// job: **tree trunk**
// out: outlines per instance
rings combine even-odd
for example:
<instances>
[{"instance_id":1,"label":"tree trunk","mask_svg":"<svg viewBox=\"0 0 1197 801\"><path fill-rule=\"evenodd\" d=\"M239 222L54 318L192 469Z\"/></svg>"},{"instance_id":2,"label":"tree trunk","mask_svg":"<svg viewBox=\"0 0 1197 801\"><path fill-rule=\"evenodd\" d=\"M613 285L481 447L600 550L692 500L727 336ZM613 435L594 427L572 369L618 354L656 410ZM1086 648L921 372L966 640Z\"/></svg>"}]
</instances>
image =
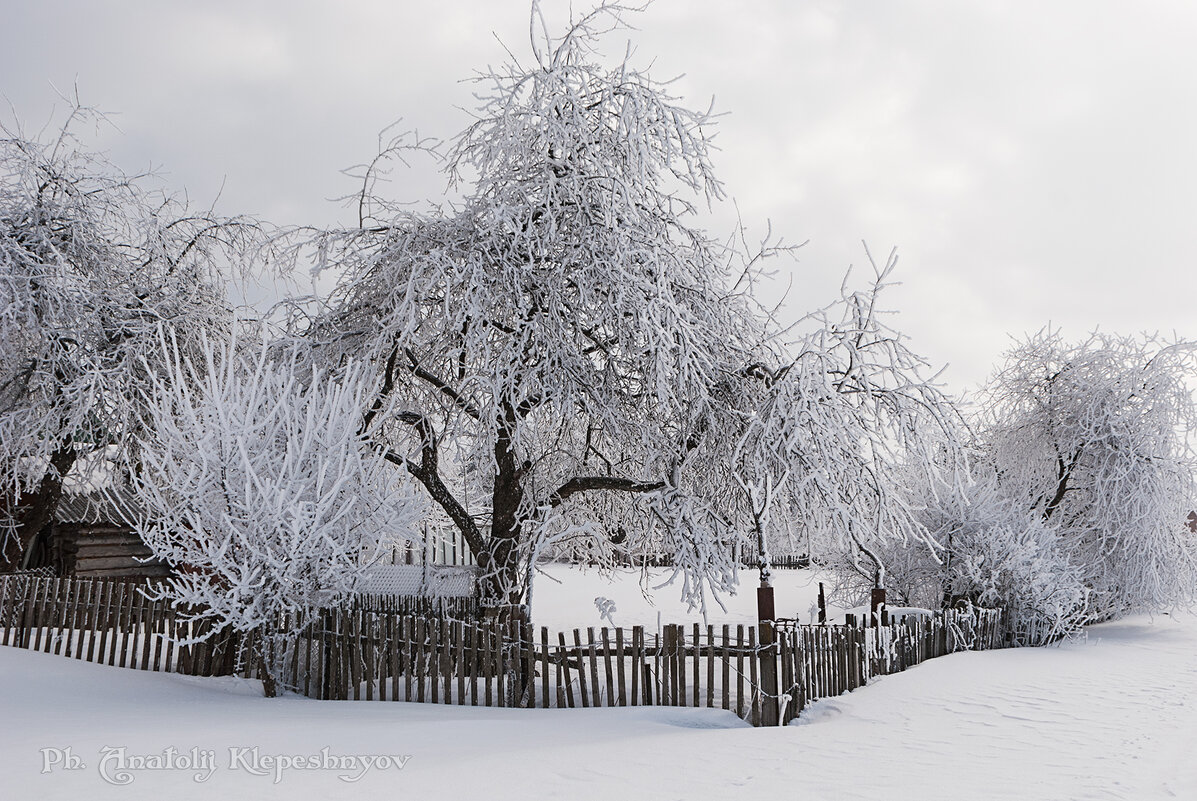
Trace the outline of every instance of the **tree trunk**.
<instances>
[{"instance_id":1,"label":"tree trunk","mask_svg":"<svg viewBox=\"0 0 1197 801\"><path fill-rule=\"evenodd\" d=\"M484 609L497 615L502 609L511 605L517 605L522 602L523 590L520 579L518 539L513 532L507 531L498 536L492 536L487 544L488 548L484 558L480 560L479 595Z\"/></svg>"},{"instance_id":2,"label":"tree trunk","mask_svg":"<svg viewBox=\"0 0 1197 801\"><path fill-rule=\"evenodd\" d=\"M519 545L523 521L518 517L523 495L521 483L521 470L510 436L516 425L516 413L513 404L504 401L502 419L494 449L496 475L492 493L492 513L490 534L484 558L480 560L481 571L479 591L483 607L489 610L519 603L522 595L519 566Z\"/></svg>"},{"instance_id":3,"label":"tree trunk","mask_svg":"<svg viewBox=\"0 0 1197 801\"><path fill-rule=\"evenodd\" d=\"M62 494L63 477L67 474L77 459L78 452L69 446L64 446L53 452L50 459L50 465L34 492L22 497L16 507L14 516L16 524L15 539L6 539L0 552L0 567L12 569L20 566L23 556L31 546L35 537L51 522Z\"/></svg>"},{"instance_id":4,"label":"tree trunk","mask_svg":"<svg viewBox=\"0 0 1197 801\"><path fill-rule=\"evenodd\" d=\"M254 648L258 671L263 684L264 697L272 698L277 697L277 683L271 669L270 661L267 656L265 644L265 634L259 637Z\"/></svg>"}]
</instances>

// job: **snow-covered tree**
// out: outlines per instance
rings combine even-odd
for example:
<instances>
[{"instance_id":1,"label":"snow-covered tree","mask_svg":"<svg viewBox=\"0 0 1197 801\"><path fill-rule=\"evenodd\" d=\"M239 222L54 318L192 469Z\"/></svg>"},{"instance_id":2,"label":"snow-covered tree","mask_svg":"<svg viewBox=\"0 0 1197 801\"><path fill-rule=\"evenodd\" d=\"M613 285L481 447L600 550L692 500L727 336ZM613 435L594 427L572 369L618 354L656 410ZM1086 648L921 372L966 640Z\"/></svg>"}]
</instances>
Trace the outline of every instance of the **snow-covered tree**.
<instances>
[{"instance_id":1,"label":"snow-covered tree","mask_svg":"<svg viewBox=\"0 0 1197 801\"><path fill-rule=\"evenodd\" d=\"M1070 561L1060 542L1056 527L1002 494L991 466L983 461L973 467L971 476L949 484L941 474L929 474L919 466L902 471L912 480L903 483L912 514L927 533L928 540L915 542L887 541L877 545L877 554L886 566L891 603L936 609L946 604L965 602L1002 609L1015 645L1040 645L1077 632L1086 619L1086 590L1081 569ZM871 575L841 563L846 585L838 589L854 603L871 584Z\"/></svg>"},{"instance_id":2,"label":"snow-covered tree","mask_svg":"<svg viewBox=\"0 0 1197 801\"><path fill-rule=\"evenodd\" d=\"M897 263L893 254L883 268L873 264L874 280L865 290L849 291L846 278L840 301L806 319L806 333L790 345L788 361L768 378L765 391L752 403L733 467L757 529L765 516L771 521L771 540L786 543L790 551L799 543L823 557L842 556L858 570L871 576L874 586L886 587L886 562L876 551L884 543L913 543L924 547L936 544L911 500L911 486L956 482L966 466L960 443L963 422L954 404L925 373L927 362L909 349L901 335L885 324L878 300ZM920 464L920 470L898 469L901 464Z\"/></svg>"},{"instance_id":3,"label":"snow-covered tree","mask_svg":"<svg viewBox=\"0 0 1197 801\"><path fill-rule=\"evenodd\" d=\"M317 370L299 367L294 358L268 359L266 350L237 354L235 344L204 345L198 362L181 355L174 341L164 346L166 368L161 376L150 370L149 387L143 391L147 434L139 443L137 464L131 466L133 494L142 511L136 530L155 555L176 568L160 595L195 608L197 619L212 621L211 632L227 627L239 632L258 631L265 643L284 633L284 618L297 630L307 624L316 610L339 603L356 592L381 545L419 541L417 525L425 510L407 482L396 482L393 468L364 439L359 425L368 393L355 365L349 365L336 380ZM268 651L258 656L266 669L266 694L273 694L273 666Z\"/></svg>"},{"instance_id":4,"label":"snow-covered tree","mask_svg":"<svg viewBox=\"0 0 1197 801\"><path fill-rule=\"evenodd\" d=\"M1043 331L1016 346L991 381L984 397L983 445L996 469L1001 491L1059 531L1061 548L1082 571L1090 593L1090 615L1098 621L1138 610L1166 607L1192 598L1197 588L1197 543L1184 521L1194 505L1194 461L1188 438L1197 424L1197 412L1190 383L1197 360L1197 343L1096 334L1077 344L1065 342L1056 331Z\"/></svg>"},{"instance_id":5,"label":"snow-covered tree","mask_svg":"<svg viewBox=\"0 0 1197 801\"><path fill-rule=\"evenodd\" d=\"M491 604L519 601L538 552L556 544L593 553L669 554L687 599L702 603L706 589L731 590L736 586L735 543L753 547L756 527L780 525L773 498L789 492L796 513L815 503L860 539L897 534L901 525L880 532L854 517L865 508L876 518L875 497L824 477L841 469L833 460L850 451L871 464L874 447L906 433L929 397L904 373L913 362L887 331L878 342L871 292L847 297L848 326L829 321L791 356L770 316L750 295L762 259L777 250L720 243L695 225L696 205L723 197L709 160L711 114L686 108L626 59L610 69L596 65L594 38L626 10L604 3L556 39L534 34L531 66L513 64L481 76L475 120L448 148L446 169L464 196L452 209L421 213L389 207L372 193L376 164L365 173L360 227L316 237L317 269L343 269L340 283L319 313L291 318L317 363L334 364L359 356L375 369L377 393L363 416L370 437L422 484L443 515L459 528L483 567L483 592ZM921 406L917 415L889 408L903 397ZM874 431L870 423L891 413L896 427ZM874 480L866 464L852 480Z\"/></svg>"},{"instance_id":6,"label":"snow-covered tree","mask_svg":"<svg viewBox=\"0 0 1197 801\"><path fill-rule=\"evenodd\" d=\"M0 564L15 562L29 542L50 520L61 493L62 479L81 456L109 446L127 447L137 433L139 390L156 364L158 327L170 328L182 348L189 348L197 332L227 329L230 317L215 253L220 245L248 230L244 225L192 212L160 193L146 176L127 176L82 145L75 132L98 116L76 105L57 135L47 140L26 137L18 130L0 129L0 351Z\"/></svg>"},{"instance_id":7,"label":"snow-covered tree","mask_svg":"<svg viewBox=\"0 0 1197 801\"><path fill-rule=\"evenodd\" d=\"M617 536L618 529L659 538L670 552L683 552L686 571L730 587L731 548L706 548L706 544L735 537L724 520L692 490L692 452L713 445L712 415L723 406L718 393L756 358L762 323L727 279L731 254L685 221L692 208L677 189L712 198L722 194L708 164L707 115L675 104L661 86L626 64L603 70L589 59L591 35L620 8L607 5L584 17L560 40L539 45L531 68L512 67L481 77L477 120L454 141L447 168L453 176L471 174L474 182L457 210L430 214L398 213L386 220L370 219L385 206L364 194L362 228L325 234L318 245L325 267L345 270L326 311L305 331L315 356L328 364L358 354L377 368L378 394L364 418L371 436L424 485L431 498L462 533L487 575L486 594L492 602L520 598L522 548L561 534L588 500L602 495L609 505L601 519L585 521L596 536Z\"/></svg>"}]
</instances>

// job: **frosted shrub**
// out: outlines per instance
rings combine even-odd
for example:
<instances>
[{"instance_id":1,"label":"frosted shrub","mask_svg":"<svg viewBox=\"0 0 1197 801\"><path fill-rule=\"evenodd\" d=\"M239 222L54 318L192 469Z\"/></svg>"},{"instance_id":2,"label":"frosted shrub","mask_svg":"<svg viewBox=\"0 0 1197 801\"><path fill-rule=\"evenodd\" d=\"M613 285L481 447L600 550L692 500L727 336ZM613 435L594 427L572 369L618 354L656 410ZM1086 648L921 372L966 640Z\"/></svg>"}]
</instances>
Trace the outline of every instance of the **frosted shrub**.
<instances>
[{"instance_id":1,"label":"frosted shrub","mask_svg":"<svg viewBox=\"0 0 1197 801\"><path fill-rule=\"evenodd\" d=\"M364 440L359 428L366 389L352 365L336 380L286 358L271 362L263 352L238 354L235 344L205 345L201 362L187 359L167 344L169 371L154 380L145 397L149 435L140 443L138 463L132 466L134 495L145 510L136 531L157 556L176 568L163 594L177 604L196 605L198 618L239 632L282 633L281 616L288 615L297 630L306 624L317 609L339 603L358 589L380 543L417 539L416 526L424 508L383 457ZM266 660L268 676L277 667Z\"/></svg>"},{"instance_id":2,"label":"frosted shrub","mask_svg":"<svg viewBox=\"0 0 1197 801\"><path fill-rule=\"evenodd\" d=\"M911 481L908 490L913 515L927 531L928 541L910 543L892 542L878 546L879 556L886 565L890 602L935 609L949 603L964 602L1003 609L1016 645L1036 645L1074 634L1086 620L1086 590L1081 571L1060 547L1058 530L1001 495L992 471L983 465L973 469L977 476L960 484ZM848 579L840 593L851 603L859 603L871 585L870 576L847 570Z\"/></svg>"}]
</instances>

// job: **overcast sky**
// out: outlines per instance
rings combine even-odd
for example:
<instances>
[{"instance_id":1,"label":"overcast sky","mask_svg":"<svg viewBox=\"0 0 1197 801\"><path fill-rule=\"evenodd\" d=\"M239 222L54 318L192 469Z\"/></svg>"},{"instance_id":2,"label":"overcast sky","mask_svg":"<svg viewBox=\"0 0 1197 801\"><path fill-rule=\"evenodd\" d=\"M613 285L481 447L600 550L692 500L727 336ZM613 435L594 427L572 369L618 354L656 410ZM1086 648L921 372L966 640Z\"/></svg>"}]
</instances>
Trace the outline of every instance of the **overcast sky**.
<instances>
[{"instance_id":1,"label":"overcast sky","mask_svg":"<svg viewBox=\"0 0 1197 801\"><path fill-rule=\"evenodd\" d=\"M1075 339L1098 327L1111 332L1159 331L1197 338L1197 242L1197 4L1188 0L981 2L659 0L634 19L639 30L607 39L608 52L618 57L629 39L657 79L684 75L672 88L690 104L721 110L716 167L750 229L763 232L766 221L790 242L809 241L796 264L778 264L792 285L786 314L794 316L831 300L846 267L864 263L862 240L880 257L897 247L901 285L889 294L895 325L935 365L950 364L944 376L950 389L964 390L984 379L1014 336L1054 324ZM220 191L219 211L254 214L279 224L349 222L352 214L331 200L354 190L340 170L372 157L380 129L400 118L423 134L447 139L464 127L473 71L505 60L502 42L523 59L529 53L527 0L217 2L0 0L0 90L28 130L40 126L75 84L83 101L112 113L122 132L99 137L116 162L132 172L152 164L196 203L208 205ZM393 197L414 200L441 192L441 182L420 171L395 178ZM723 236L735 222L732 208L716 208L703 225ZM543 0L549 23L567 18L567 2Z\"/></svg>"}]
</instances>

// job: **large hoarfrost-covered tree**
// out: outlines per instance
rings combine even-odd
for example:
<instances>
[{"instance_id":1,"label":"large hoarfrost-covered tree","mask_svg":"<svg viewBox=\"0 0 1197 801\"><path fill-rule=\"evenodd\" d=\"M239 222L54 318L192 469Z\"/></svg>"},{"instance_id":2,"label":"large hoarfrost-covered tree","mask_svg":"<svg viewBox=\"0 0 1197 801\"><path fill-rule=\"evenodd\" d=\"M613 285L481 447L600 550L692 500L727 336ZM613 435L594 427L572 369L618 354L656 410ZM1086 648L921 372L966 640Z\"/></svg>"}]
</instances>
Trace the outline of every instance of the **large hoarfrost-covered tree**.
<instances>
[{"instance_id":1,"label":"large hoarfrost-covered tree","mask_svg":"<svg viewBox=\"0 0 1197 801\"><path fill-rule=\"evenodd\" d=\"M749 295L759 260L773 251L725 246L695 225L697 205L723 197L710 163L709 113L686 108L626 60L604 69L592 49L598 35L625 11L606 3L574 24L560 39L534 35L532 64L508 66L480 77L475 121L447 149L447 169L464 195L451 209L425 213L396 211L372 195L369 171L360 202L362 226L317 237L318 267L343 269L341 281L319 314L291 318L317 361L333 365L352 357L366 358L376 371L377 393L364 415L364 427L424 488L443 516L459 528L482 565L484 594L491 603L519 601L537 552L555 542L598 551L615 542L625 551L670 554L688 599L701 602L706 588L732 589L736 584L735 543L754 545L753 531L781 520L770 512L784 492L818 494L832 482L811 478L841 469L826 461L862 446L860 426L847 430L823 408L837 398L843 408L859 401L860 420L904 394L908 363L892 337L867 345L877 329L868 298L848 295L862 326L814 335L791 357L769 317ZM865 503L844 483L822 500L848 517ZM807 447L803 426L813 413L820 433L837 444ZM887 378L864 390L866 369L881 365ZM863 540L879 533L860 520L854 532Z\"/></svg>"},{"instance_id":2,"label":"large hoarfrost-covered tree","mask_svg":"<svg viewBox=\"0 0 1197 801\"><path fill-rule=\"evenodd\" d=\"M81 456L109 446L127 446L137 431L139 389L157 363L142 358L156 352L158 327L166 326L186 348L197 332L227 329L229 314L214 252L223 241L244 229L203 214L193 214L156 190L146 177L129 177L83 146L75 133L97 116L77 105L56 136L44 140L3 127L0 142L0 515L2 560L11 564L51 518L61 492L62 480Z\"/></svg>"},{"instance_id":3,"label":"large hoarfrost-covered tree","mask_svg":"<svg viewBox=\"0 0 1197 801\"><path fill-rule=\"evenodd\" d=\"M1002 492L1059 530L1063 550L1082 571L1090 593L1090 615L1099 620L1138 610L1166 607L1193 597L1197 584L1197 542L1184 523L1194 504L1194 460L1188 439L1197 421L1191 386L1197 346L1189 342L1166 342L1154 337L1130 337L1096 334L1077 344L1064 341L1057 331L1045 331L1022 342L1007 355L1005 364L995 375L987 391L984 445L997 470Z\"/></svg>"},{"instance_id":4,"label":"large hoarfrost-covered tree","mask_svg":"<svg viewBox=\"0 0 1197 801\"><path fill-rule=\"evenodd\" d=\"M485 588L491 600L519 598L521 547L553 535L572 509L601 494L609 508L589 525L604 537L649 528L697 574L726 582L731 550L707 545L734 536L726 522L691 486L707 477L689 472L695 449L711 446L722 394L754 356L762 332L743 297L730 291L726 251L684 221L691 208L677 189L701 197L721 194L708 162L707 115L674 104L659 85L625 65L603 70L592 62L588 38L619 8L605 7L581 20L564 37L537 50L535 65L490 73L482 79L477 121L458 137L449 156L449 171L474 178L459 209L429 215L401 214L385 221L365 220L362 229L328 234L320 244L328 265L346 270L326 312L307 331L317 357L333 361L359 353L379 368L379 393L364 420L372 437L386 444L463 534L489 578Z\"/></svg>"},{"instance_id":5,"label":"large hoarfrost-covered tree","mask_svg":"<svg viewBox=\"0 0 1197 801\"><path fill-rule=\"evenodd\" d=\"M261 644L306 625L316 610L335 605L361 589L363 579L382 546L418 541L417 522L423 515L422 502L405 482L396 482L393 469L364 439L359 425L366 392L358 370L351 364L336 381L321 372L300 369L293 358L268 359L265 352L238 353L234 344L204 345L202 359L183 358L173 344L164 347L166 369L144 390L148 432L131 472L133 495L141 512L136 531L157 556L176 568L158 594L196 610L197 619L210 621L209 633L228 627L239 632L258 632ZM266 670L267 693L272 695L275 670L269 647L257 655Z\"/></svg>"}]
</instances>

